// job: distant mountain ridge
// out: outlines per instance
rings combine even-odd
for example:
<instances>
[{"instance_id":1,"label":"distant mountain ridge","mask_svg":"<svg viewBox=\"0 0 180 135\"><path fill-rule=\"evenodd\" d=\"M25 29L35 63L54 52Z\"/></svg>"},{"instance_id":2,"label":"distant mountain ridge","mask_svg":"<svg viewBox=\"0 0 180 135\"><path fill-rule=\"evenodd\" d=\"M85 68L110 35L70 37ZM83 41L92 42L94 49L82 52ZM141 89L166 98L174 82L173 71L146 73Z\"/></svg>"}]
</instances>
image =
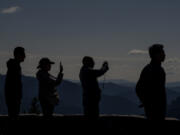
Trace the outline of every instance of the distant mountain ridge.
<instances>
[{"instance_id":1,"label":"distant mountain ridge","mask_svg":"<svg viewBox=\"0 0 180 135\"><path fill-rule=\"evenodd\" d=\"M100 83L100 87L102 88L102 97L101 101L100 108L102 114L120 114L124 115L139 114L143 114L143 109L139 109L138 106L140 104L135 92L135 83L134 86L130 85L121 84L110 82L106 82L105 84ZM83 113L82 102L82 91L81 86L79 82L74 82L66 80L63 80L62 84L58 87L58 89L60 96L60 101L59 105L55 108L55 113L62 114L81 114ZM38 81L33 77L24 76L22 77L23 85L23 93L22 108L21 112L28 112L31 103L33 98L38 96ZM4 85L5 77L4 75L0 75L0 112L1 114L5 114L7 113L7 109L5 104L4 93ZM169 103L177 97L180 96L180 93L179 93L168 88L167 90L168 100ZM104 84L104 88L103 87Z\"/></svg>"}]
</instances>

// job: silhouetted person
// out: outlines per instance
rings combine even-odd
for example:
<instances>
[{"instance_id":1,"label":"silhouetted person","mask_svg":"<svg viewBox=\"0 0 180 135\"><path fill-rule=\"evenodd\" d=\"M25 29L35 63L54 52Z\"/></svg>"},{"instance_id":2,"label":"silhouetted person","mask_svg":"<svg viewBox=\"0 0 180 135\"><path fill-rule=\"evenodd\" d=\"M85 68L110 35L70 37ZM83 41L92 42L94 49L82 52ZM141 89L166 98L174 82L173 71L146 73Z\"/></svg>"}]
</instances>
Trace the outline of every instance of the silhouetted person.
<instances>
[{"instance_id":1,"label":"silhouetted person","mask_svg":"<svg viewBox=\"0 0 180 135\"><path fill-rule=\"evenodd\" d=\"M149 64L146 66L145 67L141 73L140 78L136 86L136 91L137 95L142 103L141 107L144 107L145 114L148 120L163 120L165 119L166 111L166 94L165 83L166 77L164 69L161 67L161 63L164 62L165 58L165 53L163 49L163 45L159 44L153 44L149 49L149 53L151 60L150 64Z\"/></svg>"},{"instance_id":2,"label":"silhouetted person","mask_svg":"<svg viewBox=\"0 0 180 135\"><path fill-rule=\"evenodd\" d=\"M51 69L51 65L55 63L51 61L47 58L42 58L39 62L39 66L37 67L39 70L36 75L39 82L39 97L41 108L42 108L43 116L48 117L52 117L52 115L54 111L55 106L58 104L59 100L59 96L57 91L56 88L62 81L63 77L63 67L60 62L60 71L57 77L57 78L48 73Z\"/></svg>"},{"instance_id":3,"label":"silhouetted person","mask_svg":"<svg viewBox=\"0 0 180 135\"><path fill-rule=\"evenodd\" d=\"M101 68L102 69L93 69L95 64L93 58L88 56L85 56L82 61L83 65L80 71L80 75L79 75L81 83L83 90L83 101L84 115L91 118L98 118L99 116L99 104L101 97L101 90L99 87L97 78L103 75L107 72L109 68L108 67L108 63L106 62L104 62Z\"/></svg>"},{"instance_id":4,"label":"silhouetted person","mask_svg":"<svg viewBox=\"0 0 180 135\"><path fill-rule=\"evenodd\" d=\"M24 61L25 57L25 52L24 48L20 47L16 47L14 50L14 58L8 60L7 65L8 70L7 71L5 85L5 97L8 110L8 116L12 118L16 118L19 114L20 112L20 108L22 96L22 85L21 76L22 76L21 72L21 68L20 63Z\"/></svg>"}]
</instances>

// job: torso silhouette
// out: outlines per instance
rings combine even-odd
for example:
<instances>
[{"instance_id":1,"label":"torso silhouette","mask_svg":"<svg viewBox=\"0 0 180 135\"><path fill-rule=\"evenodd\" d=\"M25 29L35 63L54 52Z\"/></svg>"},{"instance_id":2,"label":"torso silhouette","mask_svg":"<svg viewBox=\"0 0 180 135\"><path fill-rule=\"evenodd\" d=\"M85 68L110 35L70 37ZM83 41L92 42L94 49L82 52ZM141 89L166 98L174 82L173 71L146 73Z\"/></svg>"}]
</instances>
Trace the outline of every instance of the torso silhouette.
<instances>
[{"instance_id":1,"label":"torso silhouette","mask_svg":"<svg viewBox=\"0 0 180 135\"><path fill-rule=\"evenodd\" d=\"M166 99L165 80L165 72L161 65L155 64L152 62L146 66L143 70L141 74L140 78L137 84L136 89L137 94L144 106L145 112L148 118L149 117L165 117L166 109Z\"/></svg>"},{"instance_id":2,"label":"torso silhouette","mask_svg":"<svg viewBox=\"0 0 180 135\"><path fill-rule=\"evenodd\" d=\"M15 59L11 59L7 62L7 66L8 70L6 75L5 90L6 101L8 102L12 101L13 102L14 100L18 100L20 101L22 97L22 89L21 74L21 69L19 61L18 63Z\"/></svg>"},{"instance_id":3,"label":"torso silhouette","mask_svg":"<svg viewBox=\"0 0 180 135\"><path fill-rule=\"evenodd\" d=\"M39 70L36 75L39 82L39 99L42 100L50 101L51 103L51 96L54 96L54 92L55 93L57 92L56 87L57 86L61 83L63 76L63 74L61 73L59 73L57 78L51 75L46 71L42 70Z\"/></svg>"},{"instance_id":4,"label":"torso silhouette","mask_svg":"<svg viewBox=\"0 0 180 135\"><path fill-rule=\"evenodd\" d=\"M50 75L47 71L39 70L37 73L37 78L39 82L39 97L43 98L47 98L51 95L56 91L55 87L60 84L61 80L62 82L62 77L60 77L56 78Z\"/></svg>"},{"instance_id":5,"label":"torso silhouette","mask_svg":"<svg viewBox=\"0 0 180 135\"><path fill-rule=\"evenodd\" d=\"M99 102L101 95L101 89L99 87L97 78L103 75L107 70L105 70L101 69L97 70L84 66L83 66L80 71L80 79L83 90L83 104L88 104L89 102L93 103L91 102Z\"/></svg>"}]
</instances>

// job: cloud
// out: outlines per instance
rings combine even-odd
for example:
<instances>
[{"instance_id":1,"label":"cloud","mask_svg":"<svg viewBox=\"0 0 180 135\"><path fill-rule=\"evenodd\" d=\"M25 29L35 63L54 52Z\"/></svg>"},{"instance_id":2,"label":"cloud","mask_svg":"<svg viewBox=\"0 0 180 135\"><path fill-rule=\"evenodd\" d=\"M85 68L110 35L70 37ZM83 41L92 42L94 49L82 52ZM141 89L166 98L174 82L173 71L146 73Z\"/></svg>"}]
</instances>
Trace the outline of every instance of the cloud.
<instances>
[{"instance_id":1,"label":"cloud","mask_svg":"<svg viewBox=\"0 0 180 135\"><path fill-rule=\"evenodd\" d=\"M16 12L20 10L20 7L18 6L14 6L12 7L6 8L1 11L2 14L11 14Z\"/></svg>"},{"instance_id":2,"label":"cloud","mask_svg":"<svg viewBox=\"0 0 180 135\"><path fill-rule=\"evenodd\" d=\"M2 59L11 57L12 55L12 53L0 51L0 59L2 62Z\"/></svg>"},{"instance_id":3,"label":"cloud","mask_svg":"<svg viewBox=\"0 0 180 135\"><path fill-rule=\"evenodd\" d=\"M180 63L180 59L176 57L172 58L170 58L165 61L166 64L179 64Z\"/></svg>"},{"instance_id":4,"label":"cloud","mask_svg":"<svg viewBox=\"0 0 180 135\"><path fill-rule=\"evenodd\" d=\"M180 58L174 57L175 58L170 58L166 59L164 64L165 70L168 76L169 75L179 75L180 74L179 70L180 72Z\"/></svg>"},{"instance_id":5,"label":"cloud","mask_svg":"<svg viewBox=\"0 0 180 135\"><path fill-rule=\"evenodd\" d=\"M130 51L127 53L130 55L143 55L148 54L148 51L142 50L134 49Z\"/></svg>"}]
</instances>

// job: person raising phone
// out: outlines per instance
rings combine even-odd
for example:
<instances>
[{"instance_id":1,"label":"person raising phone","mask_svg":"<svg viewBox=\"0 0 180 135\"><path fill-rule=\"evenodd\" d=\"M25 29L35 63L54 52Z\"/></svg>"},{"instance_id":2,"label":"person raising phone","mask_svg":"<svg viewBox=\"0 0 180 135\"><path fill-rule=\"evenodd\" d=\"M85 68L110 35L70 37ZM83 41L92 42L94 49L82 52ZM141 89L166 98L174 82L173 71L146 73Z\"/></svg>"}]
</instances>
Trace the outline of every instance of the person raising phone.
<instances>
[{"instance_id":1,"label":"person raising phone","mask_svg":"<svg viewBox=\"0 0 180 135\"><path fill-rule=\"evenodd\" d=\"M39 96L40 104L42 108L43 116L48 117L52 117L53 112L55 107L59 102L59 95L56 89L57 86L61 84L63 77L63 67L61 63L60 64L60 70L58 75L57 78L48 73L51 69L51 65L56 63L51 61L47 58L42 58L39 62L39 64L37 68L39 69L36 75L37 78L39 82Z\"/></svg>"},{"instance_id":2,"label":"person raising phone","mask_svg":"<svg viewBox=\"0 0 180 135\"><path fill-rule=\"evenodd\" d=\"M82 61L83 66L82 67L80 71L79 77L80 77L81 84L83 89L83 101L84 115L89 118L98 118L99 116L99 104L101 97L101 90L99 87L97 78L103 75L109 70L108 63L106 62L103 63L101 68L99 69L93 69L95 64L95 63L92 57L86 56L85 56Z\"/></svg>"}]
</instances>

